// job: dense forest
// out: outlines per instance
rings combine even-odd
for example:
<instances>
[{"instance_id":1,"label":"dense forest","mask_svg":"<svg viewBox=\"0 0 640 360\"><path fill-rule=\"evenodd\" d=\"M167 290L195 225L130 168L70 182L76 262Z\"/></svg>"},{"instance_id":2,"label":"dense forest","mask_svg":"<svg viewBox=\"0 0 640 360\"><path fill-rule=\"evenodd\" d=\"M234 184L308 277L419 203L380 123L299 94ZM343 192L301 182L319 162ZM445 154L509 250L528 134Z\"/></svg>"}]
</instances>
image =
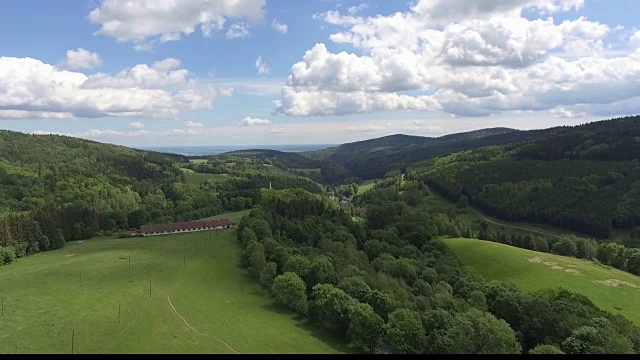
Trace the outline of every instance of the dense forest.
<instances>
[{"instance_id":1,"label":"dense forest","mask_svg":"<svg viewBox=\"0 0 640 360\"><path fill-rule=\"evenodd\" d=\"M374 353L426 353L431 354L464 353L640 353L640 329L622 317L600 310L586 297L559 288L526 293L507 283L485 280L470 268L462 266L439 237L467 234L473 231L455 217L456 209L453 205L428 206L424 201L408 203L405 193L399 194L392 180L362 195L358 201L368 209L361 222L342 209L304 190L266 190L259 205L241 220L237 235L243 249L242 262L253 277L283 305L323 330L343 339L356 349ZM412 188L415 196L425 199L428 190L417 181L409 181L400 187Z\"/></svg>"},{"instance_id":2,"label":"dense forest","mask_svg":"<svg viewBox=\"0 0 640 360\"><path fill-rule=\"evenodd\" d=\"M629 117L577 126L545 130L549 135L536 140L502 146L491 146L454 154L411 165L407 170L407 179L420 179L451 201L469 203L490 214L508 221L527 221L553 225L603 239L609 238L613 228L632 230L640 225L640 117Z\"/></svg>"}]
</instances>

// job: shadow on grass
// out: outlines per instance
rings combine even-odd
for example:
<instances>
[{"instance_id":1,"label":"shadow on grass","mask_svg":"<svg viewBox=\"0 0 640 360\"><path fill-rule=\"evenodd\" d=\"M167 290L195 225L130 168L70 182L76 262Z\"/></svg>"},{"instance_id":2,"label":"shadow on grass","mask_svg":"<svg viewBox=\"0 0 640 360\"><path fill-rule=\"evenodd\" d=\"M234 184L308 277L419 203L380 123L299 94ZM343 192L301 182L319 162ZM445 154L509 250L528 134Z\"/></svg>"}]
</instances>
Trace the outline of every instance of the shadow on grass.
<instances>
[{"instance_id":1,"label":"shadow on grass","mask_svg":"<svg viewBox=\"0 0 640 360\"><path fill-rule=\"evenodd\" d=\"M353 354L364 353L363 351L356 349L349 348L347 345L346 340L334 334L319 328L311 323L304 317L295 314L285 306L277 303L271 303L263 306L263 308L269 311L287 316L294 320L295 320L297 327L302 329L315 338L329 345L336 350L348 354Z\"/></svg>"}]
</instances>

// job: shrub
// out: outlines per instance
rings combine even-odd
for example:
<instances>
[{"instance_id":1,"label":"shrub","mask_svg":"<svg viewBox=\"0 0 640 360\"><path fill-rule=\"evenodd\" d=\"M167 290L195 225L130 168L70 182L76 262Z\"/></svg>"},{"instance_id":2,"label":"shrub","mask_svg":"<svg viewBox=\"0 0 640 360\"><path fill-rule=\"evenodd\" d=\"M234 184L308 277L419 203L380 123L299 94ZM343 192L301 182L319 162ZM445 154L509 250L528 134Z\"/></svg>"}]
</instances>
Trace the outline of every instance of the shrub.
<instances>
[{"instance_id":1,"label":"shrub","mask_svg":"<svg viewBox=\"0 0 640 360\"><path fill-rule=\"evenodd\" d=\"M15 250L12 246L8 246L6 247L0 247L0 265L5 265L10 264L16 260L16 255Z\"/></svg>"}]
</instances>

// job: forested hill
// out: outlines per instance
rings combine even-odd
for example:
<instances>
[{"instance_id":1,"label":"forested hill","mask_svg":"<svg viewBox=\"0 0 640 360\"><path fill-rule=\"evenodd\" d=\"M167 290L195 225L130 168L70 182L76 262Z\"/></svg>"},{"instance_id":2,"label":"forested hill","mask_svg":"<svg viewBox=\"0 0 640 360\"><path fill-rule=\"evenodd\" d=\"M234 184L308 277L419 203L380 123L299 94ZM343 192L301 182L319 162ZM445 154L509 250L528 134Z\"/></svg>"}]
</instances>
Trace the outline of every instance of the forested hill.
<instances>
[{"instance_id":1,"label":"forested hill","mask_svg":"<svg viewBox=\"0 0 640 360\"><path fill-rule=\"evenodd\" d=\"M164 194L173 189L174 198L180 199L174 185L182 180L182 172L176 164L187 159L180 156L150 152L58 135L30 135L16 132L0 131L0 247L11 247L18 257L63 246L65 240L75 240L91 238L96 232L134 227L151 219L150 212L154 208L157 217L166 216L165 211L169 206ZM176 215L173 211L170 218L174 219Z\"/></svg>"},{"instance_id":2,"label":"forested hill","mask_svg":"<svg viewBox=\"0 0 640 360\"><path fill-rule=\"evenodd\" d=\"M274 150L262 149L257 149L253 150L239 150L206 157L212 159L232 160L235 158L245 158L258 159L265 162L269 162L276 166L283 168L300 169L304 169L319 168L321 165L321 161L314 160L296 153L286 152Z\"/></svg>"},{"instance_id":3,"label":"forested hill","mask_svg":"<svg viewBox=\"0 0 640 360\"><path fill-rule=\"evenodd\" d=\"M294 153L271 150L258 149L254 150L244 150L229 152L217 155L207 156L208 163L214 167L223 168L225 163L241 163L248 159L252 160L255 162L267 164L292 173L293 174L308 177L317 182L325 184L334 185L344 183L349 183L353 176L350 171L340 164L332 160L327 159L319 160L300 155L299 153ZM194 169L199 169L194 165Z\"/></svg>"},{"instance_id":4,"label":"forested hill","mask_svg":"<svg viewBox=\"0 0 640 360\"><path fill-rule=\"evenodd\" d=\"M383 177L385 173L394 170L404 170L409 164L431 158L435 156L444 155L459 151L472 149L481 146L507 143L515 139L520 140L523 135L516 135L522 132L506 128L492 128L444 136L436 138L402 135L393 135L380 138L345 144L335 147L312 152L306 152L301 154L312 159L336 161L350 171L352 176L367 179Z\"/></svg>"},{"instance_id":5,"label":"forested hill","mask_svg":"<svg viewBox=\"0 0 640 360\"><path fill-rule=\"evenodd\" d=\"M613 228L632 229L640 225L640 115L592 123L574 127L562 127L538 131L531 140L504 146L493 146L462 152L412 165L407 169L407 178L422 179L431 187L452 201L468 202L493 215L509 221L526 221L544 223L588 234L600 238L609 238Z\"/></svg>"}]
</instances>

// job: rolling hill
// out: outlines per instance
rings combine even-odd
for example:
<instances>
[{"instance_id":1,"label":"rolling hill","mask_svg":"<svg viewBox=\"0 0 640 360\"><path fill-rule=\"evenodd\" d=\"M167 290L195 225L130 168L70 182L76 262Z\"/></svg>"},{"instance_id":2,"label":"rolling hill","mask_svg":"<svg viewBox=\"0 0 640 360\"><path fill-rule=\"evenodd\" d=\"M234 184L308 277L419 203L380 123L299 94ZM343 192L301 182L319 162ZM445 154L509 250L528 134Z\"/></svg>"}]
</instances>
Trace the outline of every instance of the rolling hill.
<instances>
[{"instance_id":1,"label":"rolling hill","mask_svg":"<svg viewBox=\"0 0 640 360\"><path fill-rule=\"evenodd\" d=\"M521 133L513 129L503 128L494 128L449 135L436 138L404 135L393 135L380 138L345 144L339 146L312 152L305 152L301 154L312 159L323 160L333 160L352 172L353 176L366 180L383 177L386 172L393 170L403 170L411 163L429 159L435 156L444 155L459 151L471 149L487 144L506 143L514 139L513 135ZM520 134L516 140L524 135Z\"/></svg>"}]
</instances>

